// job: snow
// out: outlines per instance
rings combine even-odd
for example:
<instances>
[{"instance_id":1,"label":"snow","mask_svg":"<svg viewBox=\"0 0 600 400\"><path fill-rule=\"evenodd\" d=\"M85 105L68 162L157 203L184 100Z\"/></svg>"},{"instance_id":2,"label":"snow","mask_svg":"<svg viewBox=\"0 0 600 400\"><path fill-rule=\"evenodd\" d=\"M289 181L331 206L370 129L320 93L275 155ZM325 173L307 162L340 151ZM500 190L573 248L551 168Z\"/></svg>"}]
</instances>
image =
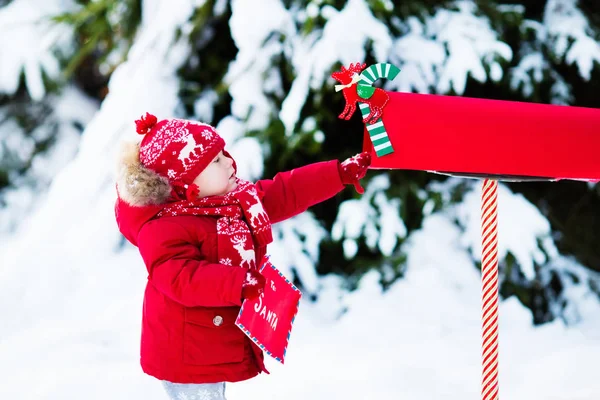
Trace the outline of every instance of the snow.
<instances>
[{"instance_id":1,"label":"snow","mask_svg":"<svg viewBox=\"0 0 600 400\"><path fill-rule=\"evenodd\" d=\"M395 41L393 51L390 57L390 61L396 65L401 66L401 74L395 78L394 84L389 84L385 86L398 91L407 92L415 91L419 93L430 93L438 79L435 70L440 69L446 57L445 50L443 44L436 40L424 37L424 25L415 17L410 17L407 22L410 30L408 34L401 36Z\"/></svg>"},{"instance_id":2,"label":"snow","mask_svg":"<svg viewBox=\"0 0 600 400\"><path fill-rule=\"evenodd\" d=\"M147 272L136 249L124 242L114 222L114 159L120 140L137 140L133 121L148 110L161 118L176 114L179 108L177 70L190 54L185 40L175 41L176 27L185 27L198 1L174 0L163 2L144 1L144 22L126 62L118 67L111 79L108 96L87 125L81 141L65 144L70 152L76 142L78 153L65 168L55 169L56 176L42 205L9 239L0 241L0 377L0 398L34 400L166 399L161 383L142 373L139 364L139 342L142 301ZM276 226L270 252L273 263L290 278L297 276L317 302L304 295L293 331L284 366L268 358L267 366L273 374L227 386L228 399L367 399L387 398L468 400L480 398L481 355L480 276L473 263L479 256L479 190L474 185L463 202L439 212L428 202L422 228L409 236L398 214L403 203L383 196L390 179L383 174L370 182L363 197L342 203L332 234L344 243L346 257L353 257L358 240L389 255L403 239L407 258L405 276L383 291L377 271L368 272L358 283L358 290L348 293L343 280L335 276L318 277L313 266L327 232L309 211ZM551 263L553 270L584 283L566 280L564 319L533 327L531 313L513 297L500 303L500 393L508 399L595 400L600 390L595 367L600 356L600 306L598 297L587 288L587 280L598 279L574 261L559 255L549 238L549 224L525 198L499 186L499 242L501 254L513 253L528 278L535 274L533 261ZM261 46L256 45L276 31L295 29L289 11L273 0L273 18L257 19L262 25L255 33L254 14L265 9L233 1L232 33L242 47L227 75L235 105L233 113L217 125L237 162L241 177L260 177L263 145L241 134L251 126L263 126L268 112L260 81L271 72L268 62L260 60L283 51L295 51L294 67L299 75L282 111L288 129L293 129L311 87L323 85L329 69L338 59L344 63L362 60L366 38L375 40L378 60L385 61L393 46L405 50L416 80L401 82L407 87L422 88L436 83L429 74L441 62L438 54L420 64L413 46L432 42L432 37L410 37L401 46L392 42L385 26L374 19L363 0L350 0L340 12L322 6L328 22L319 36L288 38L286 44L274 39ZM509 57L484 20L468 19L465 9L437 17L434 28L448 40L467 45L468 55ZM445 84L459 90L467 73L479 74L477 63L470 57L461 65L453 52L444 62ZM67 93L56 109L66 119L81 115L77 109L89 107ZM0 89L14 88L14 67L23 61L17 56L10 68L0 59ZM481 27L480 39L466 40L464 33ZM4 19L13 5L25 4L27 0L16 0L0 12ZM62 162L57 158L36 168L53 169ZM441 192L444 197L458 180L451 178ZM414 22L411 35L430 31ZM316 121L306 120L304 129L318 129ZM340 36L346 27L359 24L361 28ZM207 104L200 102L195 107L208 113ZM344 46L334 46L342 38ZM205 102L213 101L207 92Z\"/></svg>"},{"instance_id":3,"label":"snow","mask_svg":"<svg viewBox=\"0 0 600 400\"><path fill-rule=\"evenodd\" d=\"M207 90L200 94L198 98L194 103L194 113L200 121L213 121L213 108L218 99L217 93L213 90Z\"/></svg>"},{"instance_id":4,"label":"snow","mask_svg":"<svg viewBox=\"0 0 600 400\"><path fill-rule=\"evenodd\" d=\"M14 231L27 217L28 212L45 200L44 192L54 176L66 166L75 156L79 147L81 131L76 125L85 126L97 110L97 105L74 87L66 86L59 95L52 95L49 102L53 105L52 115L46 119L46 123L37 127L27 136L12 118L7 118L0 126L0 155L2 159L1 164L10 165L17 170L30 163L26 173L12 179L12 186L4 189L0 196L1 201L4 205L0 210L0 238ZM53 137L54 145L49 147L47 151L32 156L36 142L45 141L51 133L56 133Z\"/></svg>"},{"instance_id":5,"label":"snow","mask_svg":"<svg viewBox=\"0 0 600 400\"><path fill-rule=\"evenodd\" d=\"M505 258L509 250L515 257L520 265L522 271L529 280L535 278L534 261L540 264L545 261L544 252L538 248L537 239L551 236L550 223L538 212L536 208L521 195L512 194L504 185L499 185L498 192L498 214L500 221L498 225L499 246L498 250L500 259ZM471 249L475 255L481 255L481 216L480 212L481 194L481 186L467 194L464 200L457 208L457 217L460 224L465 227L465 231L462 242L465 247ZM557 256L557 250L549 245L545 250L551 256ZM509 215L509 218L502 218Z\"/></svg>"},{"instance_id":6,"label":"snow","mask_svg":"<svg viewBox=\"0 0 600 400\"><path fill-rule=\"evenodd\" d=\"M264 80L270 73L272 59L282 53L283 47L275 33L286 35L295 35L295 29L290 15L279 0L264 0L261 8L255 7L255 3L242 0L235 0L231 2L232 16L230 20L231 35L239 51L235 60L231 63L224 80L229 84L229 91L232 98L232 114L241 119L249 118L246 124L248 129L263 129L270 118L273 106L265 94L269 92L276 92L278 88L272 88L273 80Z\"/></svg>"},{"instance_id":7,"label":"snow","mask_svg":"<svg viewBox=\"0 0 600 400\"><path fill-rule=\"evenodd\" d=\"M522 94L526 97L530 97L533 93L535 88L544 78L544 70L550 67L541 52L532 52L525 55L520 61L517 67L514 68L511 77L511 89L516 90L521 89Z\"/></svg>"},{"instance_id":8,"label":"snow","mask_svg":"<svg viewBox=\"0 0 600 400\"><path fill-rule=\"evenodd\" d=\"M62 26L52 24L47 18L72 8L71 1L53 0L41 1L31 0L15 0L6 6L0 9L0 47L3 53L9 55L0 57L0 93L14 94L18 87L20 74L24 72L26 89L34 100L41 100L46 92L43 82L43 73L52 79L58 78L60 71L58 60L52 55L50 46L56 43L64 45L65 37L69 35L69 30Z\"/></svg>"},{"instance_id":9,"label":"snow","mask_svg":"<svg viewBox=\"0 0 600 400\"><path fill-rule=\"evenodd\" d=\"M541 286L550 286L551 273L557 273L561 278L561 282L565 287L559 301L551 302L553 315L559 316L570 325L579 325L587 323L588 317L592 322L599 319L594 315L598 305L598 295L590 290L590 285L597 285L600 281L600 274L587 271L571 258L561 255L553 242L549 223L536 207L531 204L521 195L513 194L504 184L499 184L498 193L498 251L500 261L510 252L515 258L521 272L528 281L538 281ZM475 185L465 196L464 200L455 206L448 208L445 212L464 229L458 245L470 253L473 260L481 262L481 197L482 185ZM448 189L453 183L446 181L445 185ZM588 334L592 334L594 330L588 330ZM547 266L542 269L537 266ZM589 282L581 285L580 282Z\"/></svg>"},{"instance_id":10,"label":"snow","mask_svg":"<svg viewBox=\"0 0 600 400\"><path fill-rule=\"evenodd\" d=\"M21 131L16 122L9 119L3 127L6 132L18 132L18 134L7 135L3 142L2 150L3 154L3 164L14 165L21 165L29 159L34 151L35 145L33 138L25 136ZM12 160L9 158L15 158Z\"/></svg>"},{"instance_id":11,"label":"snow","mask_svg":"<svg viewBox=\"0 0 600 400\"><path fill-rule=\"evenodd\" d=\"M362 197L356 200L348 200L342 203L332 229L332 238L338 241L343 238L344 254L347 259L354 258L358 249L357 240L363 235L368 248L376 249L386 256L390 256L396 247L398 240L404 238L407 232L403 222L400 218L400 203L398 199L387 199L382 191L390 187L389 177L382 175L373 179ZM376 207L372 207L371 203Z\"/></svg>"},{"instance_id":12,"label":"snow","mask_svg":"<svg viewBox=\"0 0 600 400\"><path fill-rule=\"evenodd\" d=\"M363 60L366 56L364 47L368 40L372 40L374 56L377 62L382 62L386 61L392 45L392 41L387 27L373 16L364 0L349 0L340 12L329 6L324 6L321 11L321 16L327 20L321 32L315 31L305 37L298 37L292 41L293 54L292 61L296 76L289 93L283 102L279 116L285 126L287 135L291 135L296 127L300 112L305 103L311 88L320 88L328 77L335 64L339 62L346 66Z\"/></svg>"},{"instance_id":13,"label":"snow","mask_svg":"<svg viewBox=\"0 0 600 400\"><path fill-rule=\"evenodd\" d=\"M594 66L594 62L600 64L600 44L590 37L585 36L577 39L572 46L566 56L566 60L568 64L577 64L581 76L588 81L591 79L591 72Z\"/></svg>"},{"instance_id":14,"label":"snow","mask_svg":"<svg viewBox=\"0 0 600 400\"><path fill-rule=\"evenodd\" d=\"M480 82L485 82L488 78L496 82L501 80L504 74L501 63L511 61L513 56L511 48L499 39L497 33L493 30L487 17L476 15L477 7L473 1L456 1L456 10L444 9L437 10L434 16L424 23L415 17L409 17L405 23L400 23L400 27L408 32L395 40L393 50L390 56L390 61L401 68L402 72L393 82L385 85L389 90L410 91L421 93L447 93L452 90L459 95L464 93L468 76Z\"/></svg>"},{"instance_id":15,"label":"snow","mask_svg":"<svg viewBox=\"0 0 600 400\"><path fill-rule=\"evenodd\" d=\"M439 10L432 21L433 29L439 40L447 46L449 55L446 61L437 86L438 93L446 93L452 89L459 95L464 93L467 78L467 74L479 82L485 82L487 78L484 63L489 65L492 69L492 79L497 81L502 78L502 70L497 60L509 62L512 58L512 50L508 45L497 38L497 33L491 28L489 19L475 15L476 5L471 1L457 1L458 11Z\"/></svg>"},{"instance_id":16,"label":"snow","mask_svg":"<svg viewBox=\"0 0 600 400\"><path fill-rule=\"evenodd\" d=\"M304 213L294 218L283 222L274 226L274 237L278 239L269 246L269 253L271 262L286 276L291 279L296 275L303 284L304 290L308 293L316 293L318 290L318 278L313 267L319 256L319 244L326 236L327 231L308 213Z\"/></svg>"},{"instance_id":17,"label":"snow","mask_svg":"<svg viewBox=\"0 0 600 400\"><path fill-rule=\"evenodd\" d=\"M553 69L548 59L563 61L570 65L575 64L581 77L587 81L591 80L591 73L594 67L600 64L600 43L595 39L594 34L586 17L577 6L577 0L548 0L545 7L543 21L525 20L524 29L534 32L535 41L531 42L525 41L520 52L522 54L518 65L511 72L511 89L520 91L526 97L530 97L539 83L548 78L553 82L550 92L551 102L555 104L571 104L573 100L570 87L558 72Z\"/></svg>"},{"instance_id":18,"label":"snow","mask_svg":"<svg viewBox=\"0 0 600 400\"><path fill-rule=\"evenodd\" d=\"M560 58L564 57L568 64L576 64L580 74L584 79L589 81L591 77L591 73L594 63L600 63L600 45L592 36L592 32L587 19L577 7L577 0L548 0L545 10L544 17L544 24L548 31L548 34L553 45L553 51Z\"/></svg>"}]
</instances>

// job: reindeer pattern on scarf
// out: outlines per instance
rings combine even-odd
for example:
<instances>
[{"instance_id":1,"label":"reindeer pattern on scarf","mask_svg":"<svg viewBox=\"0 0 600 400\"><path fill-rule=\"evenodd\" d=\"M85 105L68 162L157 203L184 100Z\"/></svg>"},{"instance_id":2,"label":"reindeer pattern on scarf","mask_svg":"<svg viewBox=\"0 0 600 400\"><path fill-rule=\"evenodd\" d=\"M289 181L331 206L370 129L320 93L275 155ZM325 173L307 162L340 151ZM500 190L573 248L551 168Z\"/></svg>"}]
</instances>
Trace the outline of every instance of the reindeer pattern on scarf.
<instances>
[{"instance_id":1,"label":"reindeer pattern on scarf","mask_svg":"<svg viewBox=\"0 0 600 400\"><path fill-rule=\"evenodd\" d=\"M249 229L244 221L238 219L232 220L228 218L220 218L217 222L217 231L219 235L226 238L230 242L230 246L219 246L219 263L232 266L240 266L252 269L256 268L255 252L252 237ZM229 247L236 251L230 251Z\"/></svg>"}]
</instances>

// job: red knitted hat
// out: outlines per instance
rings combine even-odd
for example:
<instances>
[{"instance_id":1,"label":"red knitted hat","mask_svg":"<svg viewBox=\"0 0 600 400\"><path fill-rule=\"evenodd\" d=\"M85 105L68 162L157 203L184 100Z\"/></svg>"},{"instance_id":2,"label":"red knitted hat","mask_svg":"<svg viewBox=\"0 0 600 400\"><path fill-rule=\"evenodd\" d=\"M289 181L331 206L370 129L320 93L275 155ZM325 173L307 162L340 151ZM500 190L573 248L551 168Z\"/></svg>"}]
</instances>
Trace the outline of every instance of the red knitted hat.
<instances>
[{"instance_id":1,"label":"red knitted hat","mask_svg":"<svg viewBox=\"0 0 600 400\"><path fill-rule=\"evenodd\" d=\"M172 183L191 184L194 180L218 154L224 148L225 143L212 126L198 122L174 118L158 121L154 115L147 113L139 119L135 121L137 133L145 135L140 144L140 162L147 168L166 178Z\"/></svg>"}]
</instances>

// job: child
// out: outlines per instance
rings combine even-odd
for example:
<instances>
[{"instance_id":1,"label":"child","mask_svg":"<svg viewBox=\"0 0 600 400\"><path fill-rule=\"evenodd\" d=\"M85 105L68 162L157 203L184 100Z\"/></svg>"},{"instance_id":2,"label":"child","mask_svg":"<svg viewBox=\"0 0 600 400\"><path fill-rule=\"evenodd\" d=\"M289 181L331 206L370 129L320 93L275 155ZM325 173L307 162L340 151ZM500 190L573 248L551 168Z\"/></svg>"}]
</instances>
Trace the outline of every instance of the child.
<instances>
[{"instance_id":1,"label":"child","mask_svg":"<svg viewBox=\"0 0 600 400\"><path fill-rule=\"evenodd\" d=\"M225 383L247 380L265 371L263 353L234 323L244 299L254 299L263 291L265 279L257 270L257 264L266 253L266 247L272 240L271 225L303 212L309 207L330 198L342 190L345 184L352 184L362 193L359 180L363 178L370 163L370 154L361 153L341 163L337 161L320 162L278 174L271 180L262 180L254 184L236 177L237 168L234 160L224 148L225 142L210 125L179 119L158 120L147 112L136 124L138 133L144 135L140 144L131 144L125 149L119 164L115 213L120 232L139 250L149 273L144 297L141 339L141 365L144 372L160 380L171 399L224 399Z\"/></svg>"}]
</instances>

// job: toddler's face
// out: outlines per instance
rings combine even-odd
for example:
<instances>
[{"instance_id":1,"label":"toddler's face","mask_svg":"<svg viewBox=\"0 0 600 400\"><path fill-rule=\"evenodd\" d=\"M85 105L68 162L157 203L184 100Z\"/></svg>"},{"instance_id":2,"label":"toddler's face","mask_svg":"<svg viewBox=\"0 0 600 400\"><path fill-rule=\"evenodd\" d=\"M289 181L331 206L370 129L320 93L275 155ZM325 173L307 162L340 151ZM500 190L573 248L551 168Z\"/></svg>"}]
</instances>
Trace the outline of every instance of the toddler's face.
<instances>
[{"instance_id":1,"label":"toddler's face","mask_svg":"<svg viewBox=\"0 0 600 400\"><path fill-rule=\"evenodd\" d=\"M222 151L221 151L198 176L194 179L193 183L199 187L199 198L216 195L223 195L233 190L237 187L235 172L232 159L225 156Z\"/></svg>"}]
</instances>

